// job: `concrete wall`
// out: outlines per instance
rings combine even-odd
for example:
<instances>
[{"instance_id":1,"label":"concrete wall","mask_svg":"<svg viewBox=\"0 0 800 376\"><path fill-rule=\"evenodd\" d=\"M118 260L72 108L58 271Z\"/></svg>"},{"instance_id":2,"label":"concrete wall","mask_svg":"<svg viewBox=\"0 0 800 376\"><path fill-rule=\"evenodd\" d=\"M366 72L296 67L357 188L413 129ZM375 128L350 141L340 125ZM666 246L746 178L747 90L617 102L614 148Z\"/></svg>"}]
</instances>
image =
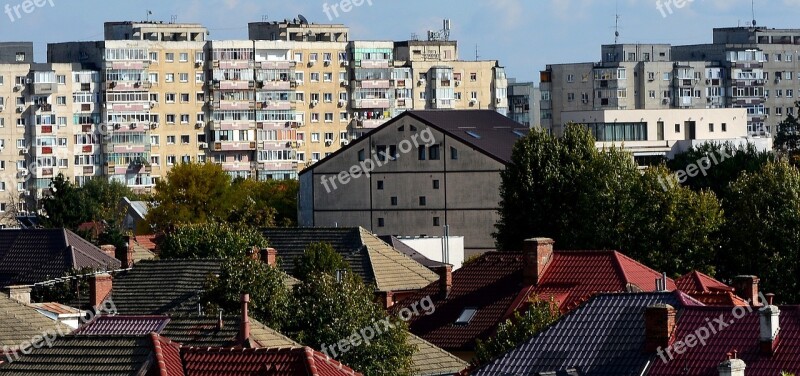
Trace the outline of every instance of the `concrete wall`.
<instances>
[{"instance_id":1,"label":"concrete wall","mask_svg":"<svg viewBox=\"0 0 800 376\"><path fill-rule=\"evenodd\" d=\"M429 259L440 262L445 262L453 265L453 271L458 270L463 265L464 259L464 236L447 236L448 261L443 260L444 237L429 237L425 238L419 237L398 237L401 242L417 251Z\"/></svg>"}]
</instances>

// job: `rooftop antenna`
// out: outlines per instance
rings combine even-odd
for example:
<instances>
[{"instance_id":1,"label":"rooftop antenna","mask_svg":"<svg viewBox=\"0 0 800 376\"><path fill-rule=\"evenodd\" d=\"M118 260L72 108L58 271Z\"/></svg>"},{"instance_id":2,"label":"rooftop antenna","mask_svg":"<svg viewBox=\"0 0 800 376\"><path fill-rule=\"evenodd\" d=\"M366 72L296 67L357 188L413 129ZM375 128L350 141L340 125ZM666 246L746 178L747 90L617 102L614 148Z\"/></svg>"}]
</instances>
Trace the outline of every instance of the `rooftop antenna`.
<instances>
[{"instance_id":1,"label":"rooftop antenna","mask_svg":"<svg viewBox=\"0 0 800 376\"><path fill-rule=\"evenodd\" d=\"M478 44L476 44L475 49L475 61L478 61L480 59L478 47Z\"/></svg>"},{"instance_id":2,"label":"rooftop antenna","mask_svg":"<svg viewBox=\"0 0 800 376\"><path fill-rule=\"evenodd\" d=\"M146 22L147 22L151 21L149 19L150 15L152 15L153 14L151 10L146 10Z\"/></svg>"},{"instance_id":3,"label":"rooftop antenna","mask_svg":"<svg viewBox=\"0 0 800 376\"><path fill-rule=\"evenodd\" d=\"M309 23L306 17L305 17L301 14L298 15L298 19L299 19L301 24L305 24L308 25Z\"/></svg>"},{"instance_id":4,"label":"rooftop antenna","mask_svg":"<svg viewBox=\"0 0 800 376\"><path fill-rule=\"evenodd\" d=\"M268 22L268 15L264 14L266 15L262 15L262 17L261 21L264 22Z\"/></svg>"},{"instance_id":5,"label":"rooftop antenna","mask_svg":"<svg viewBox=\"0 0 800 376\"><path fill-rule=\"evenodd\" d=\"M616 2L615 21L615 34L614 32L615 38L615 44L618 44L619 37L620 37L619 27L620 13L619 15L618 1Z\"/></svg>"},{"instance_id":6,"label":"rooftop antenna","mask_svg":"<svg viewBox=\"0 0 800 376\"><path fill-rule=\"evenodd\" d=\"M757 22L755 16L755 5L754 7L755 0L751 0L752 21L752 26L755 28L757 26Z\"/></svg>"},{"instance_id":7,"label":"rooftop antenna","mask_svg":"<svg viewBox=\"0 0 800 376\"><path fill-rule=\"evenodd\" d=\"M170 22L171 24L175 24L177 22L178 16L176 15L171 15Z\"/></svg>"}]
</instances>

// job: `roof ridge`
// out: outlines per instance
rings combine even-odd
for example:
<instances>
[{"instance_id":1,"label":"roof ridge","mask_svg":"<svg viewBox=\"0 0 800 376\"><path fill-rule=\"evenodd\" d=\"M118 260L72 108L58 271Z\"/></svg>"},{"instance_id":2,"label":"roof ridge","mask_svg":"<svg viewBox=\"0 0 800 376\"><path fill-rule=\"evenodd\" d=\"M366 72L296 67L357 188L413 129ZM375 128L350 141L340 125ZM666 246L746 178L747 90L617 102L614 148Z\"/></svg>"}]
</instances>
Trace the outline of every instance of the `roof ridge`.
<instances>
[{"instance_id":1,"label":"roof ridge","mask_svg":"<svg viewBox=\"0 0 800 376\"><path fill-rule=\"evenodd\" d=\"M430 280L436 274L412 258L398 251L392 246L385 242L376 235L359 226L359 235L363 246L367 248L367 255L375 277L376 286L382 291L380 284L383 284L379 280L375 265L373 258L373 252L377 255L384 257L392 261L400 261L396 265L428 282L424 287L431 283L434 283L438 277ZM370 247L365 241L364 236L371 238L380 244L376 247ZM399 257L399 259L392 260L392 257ZM418 266L415 271L414 266ZM402 261L406 261L405 265Z\"/></svg>"}]
</instances>

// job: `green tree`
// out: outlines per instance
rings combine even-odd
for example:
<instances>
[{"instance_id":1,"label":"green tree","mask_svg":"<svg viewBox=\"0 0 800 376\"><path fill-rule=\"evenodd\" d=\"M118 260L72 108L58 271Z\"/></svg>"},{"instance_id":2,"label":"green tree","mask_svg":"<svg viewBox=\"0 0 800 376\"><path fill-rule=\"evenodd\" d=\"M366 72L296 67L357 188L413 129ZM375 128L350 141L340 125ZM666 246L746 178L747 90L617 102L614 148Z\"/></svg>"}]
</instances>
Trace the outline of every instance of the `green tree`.
<instances>
[{"instance_id":1,"label":"green tree","mask_svg":"<svg viewBox=\"0 0 800 376\"><path fill-rule=\"evenodd\" d=\"M161 258L168 259L239 258L246 256L254 247L263 248L267 247L267 241L260 232L255 229L248 227L231 225L226 223L204 223L202 224L186 224L175 226L172 231L162 235L157 240Z\"/></svg>"},{"instance_id":2,"label":"green tree","mask_svg":"<svg viewBox=\"0 0 800 376\"><path fill-rule=\"evenodd\" d=\"M350 273L340 283L333 276L323 273L314 273L294 289L291 326L287 331L295 340L313 348L320 350L367 376L390 375L411 375L411 358L415 348L407 342L408 333L406 324L400 320L388 317L386 311L374 302L374 290ZM367 329L373 331L374 338L369 339L361 334L362 330L366 333ZM347 351L336 345L346 341Z\"/></svg>"},{"instance_id":3,"label":"green tree","mask_svg":"<svg viewBox=\"0 0 800 376\"><path fill-rule=\"evenodd\" d=\"M67 228L72 230L76 229L81 223L92 220L93 208L85 202L84 196L79 188L75 186L62 174L58 174L50 184L49 193L40 202L45 215L40 215L40 222L43 227L48 228Z\"/></svg>"},{"instance_id":4,"label":"green tree","mask_svg":"<svg viewBox=\"0 0 800 376\"><path fill-rule=\"evenodd\" d=\"M553 300L547 301L534 297L530 302L530 308L523 314L516 312L513 317L500 324L495 335L485 341L477 340L475 365L479 365L484 364L514 348L535 335L540 331L555 322L560 317L558 309Z\"/></svg>"},{"instance_id":5,"label":"green tree","mask_svg":"<svg viewBox=\"0 0 800 376\"><path fill-rule=\"evenodd\" d=\"M84 202L88 201L91 208L92 216L92 220L103 221L110 223L121 223L124 218L125 213L119 210L119 203L126 197L133 201L141 200L143 196L137 194L124 184L116 181L109 181L103 178L95 178L87 181L80 189Z\"/></svg>"},{"instance_id":6,"label":"green tree","mask_svg":"<svg viewBox=\"0 0 800 376\"><path fill-rule=\"evenodd\" d=\"M272 210L268 215L261 214L264 218L279 226L287 227L296 226L297 220L297 200L299 189L299 182L295 180L271 180L259 182L249 179L237 179L232 184L232 189L236 192L235 197L246 198L258 208L269 208Z\"/></svg>"},{"instance_id":7,"label":"green tree","mask_svg":"<svg viewBox=\"0 0 800 376\"><path fill-rule=\"evenodd\" d=\"M536 236L553 237L562 249L617 249L669 273L683 273L696 268L713 271L708 265L719 249L719 242L715 234L724 221L716 197L710 192L695 192L676 184L670 185L664 169L654 169L642 174L629 154L619 149L597 150L594 140L586 128L578 125L568 125L563 138L557 139L542 131L534 131L515 145L510 163L502 174L500 217L495 235L498 249L518 252L524 239Z\"/></svg>"},{"instance_id":8,"label":"green tree","mask_svg":"<svg viewBox=\"0 0 800 376\"><path fill-rule=\"evenodd\" d=\"M744 174L732 184L730 198L725 204L728 221L725 231L727 244L725 253L720 255L718 261L728 277L744 274L756 275L761 278L761 290L776 293L778 298L785 302L795 302L800 300L800 284L797 278L800 272L800 190L800 172L794 167L785 162L777 162L766 165L761 171Z\"/></svg>"},{"instance_id":9,"label":"green tree","mask_svg":"<svg viewBox=\"0 0 800 376\"><path fill-rule=\"evenodd\" d=\"M229 212L231 199L230 194L231 178L219 165L209 163L203 164L185 163L176 166L167 174L166 179L160 180L156 185L156 192L153 196L146 220L157 233L165 232L174 226L185 224L195 224L212 223L227 220Z\"/></svg>"},{"instance_id":10,"label":"green tree","mask_svg":"<svg viewBox=\"0 0 800 376\"><path fill-rule=\"evenodd\" d=\"M304 280L314 273L324 273L335 277L337 270L350 271L349 265L342 257L339 253L337 253L329 243L311 243L305 250L304 256L297 261L293 274L297 279Z\"/></svg>"},{"instance_id":11,"label":"green tree","mask_svg":"<svg viewBox=\"0 0 800 376\"><path fill-rule=\"evenodd\" d=\"M206 305L207 310L211 312L221 309L225 312L241 312L240 296L245 293L250 294L249 314L266 325L276 330L281 330L289 320L290 314L289 306L290 298L290 292L284 281L286 276L279 269L271 267L259 260L245 257L231 258L224 261L219 275L210 277L207 281L202 298Z\"/></svg>"},{"instance_id":12,"label":"green tree","mask_svg":"<svg viewBox=\"0 0 800 376\"><path fill-rule=\"evenodd\" d=\"M774 149L788 159L793 164L796 166L800 163L798 153L800 146L800 120L791 113L787 113L786 118L777 125L776 134L774 141ZM800 110L800 101L795 102L795 106Z\"/></svg>"},{"instance_id":13,"label":"green tree","mask_svg":"<svg viewBox=\"0 0 800 376\"><path fill-rule=\"evenodd\" d=\"M700 167L707 166L704 173L698 173L694 176L686 176L683 184L695 191L709 189L722 199L727 195L729 185L739 177L742 172L754 172L759 170L770 161L774 161L774 157L771 153L758 150L753 144L748 143L746 147L737 147L729 142L723 144L707 142L701 145L696 146L685 152L677 155L667 162L667 167L674 172L682 171L686 172L688 167L695 165Z\"/></svg>"}]
</instances>

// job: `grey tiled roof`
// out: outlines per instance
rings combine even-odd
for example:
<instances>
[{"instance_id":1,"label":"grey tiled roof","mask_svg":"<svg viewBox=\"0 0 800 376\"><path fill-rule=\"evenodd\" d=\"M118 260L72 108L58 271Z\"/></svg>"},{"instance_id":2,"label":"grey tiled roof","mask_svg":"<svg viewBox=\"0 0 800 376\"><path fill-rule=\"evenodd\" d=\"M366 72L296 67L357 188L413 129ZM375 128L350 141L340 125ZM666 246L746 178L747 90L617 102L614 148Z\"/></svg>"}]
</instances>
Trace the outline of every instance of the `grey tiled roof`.
<instances>
[{"instance_id":1,"label":"grey tiled roof","mask_svg":"<svg viewBox=\"0 0 800 376\"><path fill-rule=\"evenodd\" d=\"M35 350L30 354L21 356L13 362L0 366L0 375L37 376L84 376L88 375L119 376L128 376L137 375L141 371L147 369L153 348L150 336L128 337L119 336L109 337L98 336L94 337L74 336L67 336L56 340L52 347L43 347Z\"/></svg>"},{"instance_id":2,"label":"grey tiled roof","mask_svg":"<svg viewBox=\"0 0 800 376\"><path fill-rule=\"evenodd\" d=\"M378 291L399 291L417 289L424 287L438 279L437 275L409 257L399 252L381 240L376 236L361 228L273 228L264 230L263 234L268 239L270 246L277 250L281 269L287 273L293 273L296 263L303 255L309 244L317 242L329 243L348 263L352 271L360 276L366 283L375 284Z\"/></svg>"},{"instance_id":3,"label":"grey tiled roof","mask_svg":"<svg viewBox=\"0 0 800 376\"><path fill-rule=\"evenodd\" d=\"M48 318L39 312L35 308L23 304L0 294L0 356L2 353L2 348L6 346L10 349L14 349L23 342L30 341L36 336L45 333L54 333L66 334L70 333L72 329L62 324Z\"/></svg>"},{"instance_id":4,"label":"grey tiled roof","mask_svg":"<svg viewBox=\"0 0 800 376\"><path fill-rule=\"evenodd\" d=\"M681 308L681 301L675 293L620 293L597 295L579 308L566 315L549 327L517 347L475 371L471 375L487 376L514 375L531 375L541 372L563 371L573 368L579 369L581 375L640 375L654 355L643 352L644 344L644 312L646 307L660 303L669 304L676 308Z\"/></svg>"},{"instance_id":5,"label":"grey tiled roof","mask_svg":"<svg viewBox=\"0 0 800 376\"><path fill-rule=\"evenodd\" d=\"M114 270L120 268L120 261L103 253L100 249L68 230L60 229L48 230L0 230L0 286L19 285L28 285L60 277L75 269L91 268L97 270Z\"/></svg>"},{"instance_id":6,"label":"grey tiled roof","mask_svg":"<svg viewBox=\"0 0 800 376\"><path fill-rule=\"evenodd\" d=\"M118 274L113 281L111 297L119 313L126 315L147 315L180 312L191 313L197 311L200 294L209 275L220 273L221 260L146 260L140 262L131 270Z\"/></svg>"},{"instance_id":7,"label":"grey tiled roof","mask_svg":"<svg viewBox=\"0 0 800 376\"><path fill-rule=\"evenodd\" d=\"M412 357L412 367L414 376L434 376L453 375L468 367L467 363L454 355L436 346L409 332L407 342L417 348Z\"/></svg>"}]
</instances>

